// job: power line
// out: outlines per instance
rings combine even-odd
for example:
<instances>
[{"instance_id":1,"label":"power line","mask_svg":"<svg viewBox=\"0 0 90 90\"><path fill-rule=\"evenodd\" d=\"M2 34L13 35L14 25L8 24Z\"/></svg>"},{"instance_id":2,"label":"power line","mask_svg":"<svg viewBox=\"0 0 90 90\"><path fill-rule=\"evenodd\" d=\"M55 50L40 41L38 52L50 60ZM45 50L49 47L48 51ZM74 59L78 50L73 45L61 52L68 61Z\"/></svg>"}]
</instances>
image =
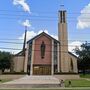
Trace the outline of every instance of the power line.
<instances>
[{"instance_id":1,"label":"power line","mask_svg":"<svg viewBox=\"0 0 90 90\"><path fill-rule=\"evenodd\" d=\"M71 51L65 52L67 51L59 51L61 50L53 51L55 50L51 51L48 50L44 52L60 52L67 53ZM1 48L0 46L0 49L4 49L9 50L7 49L12 50L16 50L14 51L18 50L23 50L21 49L8 48ZM33 50L31 51L39 52L42 50ZM75 53L73 50L72 53Z\"/></svg>"},{"instance_id":2,"label":"power line","mask_svg":"<svg viewBox=\"0 0 90 90\"><path fill-rule=\"evenodd\" d=\"M18 45L21 44L22 45L23 43L15 43L15 42L0 42L0 43L7 43L8 44L9 43L9 44L18 44ZM79 46L79 45L58 45L58 46L71 46L71 47ZM46 46L56 46L54 44L52 45L51 44L45 44ZM40 46L41 44L33 44L33 45ZM32 45L32 44L31 45Z\"/></svg>"},{"instance_id":3,"label":"power line","mask_svg":"<svg viewBox=\"0 0 90 90\"><path fill-rule=\"evenodd\" d=\"M17 14L0 14L0 17L1 19L19 19L19 18L26 18L27 17L28 19L30 19L30 20L35 20L36 21L36 20L42 21L43 19L44 21L58 21L58 16L56 17L55 16L45 16L45 15L44 16L41 16L41 15L21 15L21 14L20 15L17 15ZM78 20L75 20L77 17L67 17L67 19L68 21L73 21L74 22ZM86 21L89 20L90 18L84 17L82 18L82 21L84 21L84 22L90 22L90 21ZM3 17L1 17L2 15ZM37 18L39 18L37 19ZM21 16L22 16L22 17ZM74 21L75 20L75 21Z\"/></svg>"},{"instance_id":4,"label":"power line","mask_svg":"<svg viewBox=\"0 0 90 90\"><path fill-rule=\"evenodd\" d=\"M35 17L33 18L37 17L44 18L42 17L47 18L58 18L58 16L56 15L50 16L52 15L30 15L18 14L0 14L0 16L10 16L11 17L16 16L29 17ZM74 17L70 16L65 17L68 18L77 18L73 16ZM86 18L88 17L83 17Z\"/></svg>"},{"instance_id":5,"label":"power line","mask_svg":"<svg viewBox=\"0 0 90 90\"><path fill-rule=\"evenodd\" d=\"M25 39L15 39L5 38L0 38L0 40L1 42L5 41L9 41L16 40L17 41L18 40L20 43L20 40L23 41ZM66 40L59 40L62 41L85 41L83 42L88 41L90 42L89 40L77 39L70 39ZM31 40L33 38L28 39ZM59 41L58 39L57 41ZM89 32L89 34L90 34L90 33ZM54 37L54 39L55 39L55 38ZM2 40L3 40L4 41L2 41Z\"/></svg>"},{"instance_id":6,"label":"power line","mask_svg":"<svg viewBox=\"0 0 90 90\"><path fill-rule=\"evenodd\" d=\"M0 38L0 42L2 39L3 41L8 40L8 41L11 40L19 40L17 41L22 40L23 40L25 39L21 39L11 38ZM10 35L12 34L7 34ZM13 35L15 35L14 33Z\"/></svg>"},{"instance_id":7,"label":"power line","mask_svg":"<svg viewBox=\"0 0 90 90\"><path fill-rule=\"evenodd\" d=\"M6 43L17 44L24 44L22 43L16 42L12 42L4 41L0 41L0 43Z\"/></svg>"},{"instance_id":8,"label":"power line","mask_svg":"<svg viewBox=\"0 0 90 90\"><path fill-rule=\"evenodd\" d=\"M17 13L21 12L19 13L25 13L25 11L17 10L8 10L0 9L0 12L19 12ZM34 11L30 14L36 14L41 13L50 14L54 14L58 11L54 12L49 12L45 11L47 12L41 11Z\"/></svg>"},{"instance_id":9,"label":"power line","mask_svg":"<svg viewBox=\"0 0 90 90\"><path fill-rule=\"evenodd\" d=\"M56 15L50 16L52 15L31 15L19 14L9 14L3 13L1 14L0 15L1 16L10 16L11 17L16 16L29 17L35 17L33 18L37 17L44 18L42 17L47 18L58 18L58 16ZM74 17L70 16L67 16L67 18L77 18L73 16ZM88 18L84 16L83 18ZM90 14L90 13L86 13L86 14ZM85 13L84 12L84 14L85 14Z\"/></svg>"},{"instance_id":10,"label":"power line","mask_svg":"<svg viewBox=\"0 0 90 90\"><path fill-rule=\"evenodd\" d=\"M21 50L22 52L22 49L10 48L0 47L0 49L11 50ZM50 50L46 50L45 52L61 52L68 53L66 51L54 50L52 51L53 50L48 51ZM33 51L42 51L40 50L30 50ZM74 53L73 51L72 53Z\"/></svg>"},{"instance_id":11,"label":"power line","mask_svg":"<svg viewBox=\"0 0 90 90\"><path fill-rule=\"evenodd\" d=\"M0 48L1 49L12 50L23 50L21 49L11 48L1 47Z\"/></svg>"},{"instance_id":12,"label":"power line","mask_svg":"<svg viewBox=\"0 0 90 90\"><path fill-rule=\"evenodd\" d=\"M36 16L32 15L34 16L30 15L21 15L17 14L19 15L11 14L0 14L0 16L10 16L11 17L16 16L29 17L35 17L33 18L37 17L44 18L42 17L47 18L58 18L54 16L44 16L38 15L40 16Z\"/></svg>"},{"instance_id":13,"label":"power line","mask_svg":"<svg viewBox=\"0 0 90 90\"><path fill-rule=\"evenodd\" d=\"M39 19L41 18L37 19L31 19L33 18L29 19L31 18L26 18L31 21L31 20L36 21L58 21L55 19ZM7 19L12 20L21 19L17 17L18 18L13 18L9 17L11 18L7 17L0 17L2 19ZM24 18L23 17L23 19L24 19Z\"/></svg>"},{"instance_id":14,"label":"power line","mask_svg":"<svg viewBox=\"0 0 90 90\"><path fill-rule=\"evenodd\" d=\"M54 21L58 22L58 19L55 19L51 18L53 19L49 18L26 18L31 21L36 21L34 22L38 21L41 22L44 21L42 22L49 21ZM0 17L0 19L5 19L12 20L23 19L27 19L23 17ZM70 22L68 24L71 22L77 22L79 20L73 19L67 19L67 22ZM82 17L82 22L90 22L90 18L83 19Z\"/></svg>"},{"instance_id":15,"label":"power line","mask_svg":"<svg viewBox=\"0 0 90 90\"><path fill-rule=\"evenodd\" d=\"M19 42L24 40L25 39L21 39L9 38L0 38L1 43L3 41L13 41L11 40L19 41ZM61 40L64 41L79 41L86 42L86 41L90 42L90 40L80 39L69 39L67 40ZM82 34L90 34L90 33L79 33ZM33 38L28 39L31 40ZM71 32L74 33L75 33L75 32ZM69 31L69 33L70 33L70 32ZM76 32L76 33L77 33L78 32ZM76 36L76 35L75 34L75 36ZM16 43L17 43L17 42L16 41Z\"/></svg>"},{"instance_id":16,"label":"power line","mask_svg":"<svg viewBox=\"0 0 90 90\"><path fill-rule=\"evenodd\" d=\"M23 44L23 42L20 43L20 39L19 42L15 42L5 41L0 41L0 43L5 43L18 44ZM60 40L64 42L69 41L75 41L86 42L87 41L89 44L90 41L86 40L62 40ZM11 40L13 40L12 38ZM23 38L22 40L24 40ZM18 40L18 39L17 38L17 40Z\"/></svg>"},{"instance_id":17,"label":"power line","mask_svg":"<svg viewBox=\"0 0 90 90\"><path fill-rule=\"evenodd\" d=\"M28 20L38 22L48 22L46 21L50 22L55 21L53 22L58 22L58 20L50 19L51 20L47 19L28 19L27 17ZM8 18L0 17L0 19L8 19L10 22L9 23L15 22L13 21L11 22L10 20L16 20L21 18ZM73 22L77 22L79 20L67 20L68 23L69 21L68 25L69 24ZM90 21L84 20L81 22L90 22ZM23 17L23 19L24 19L24 18Z\"/></svg>"},{"instance_id":18,"label":"power line","mask_svg":"<svg viewBox=\"0 0 90 90\"><path fill-rule=\"evenodd\" d=\"M24 13L26 12L19 10L10 10L0 9L1 12L18 12L22 13L20 12ZM58 10L56 11L54 12L52 12L48 11L50 12L46 11L47 12L41 11L36 11L34 12L34 11L31 13L35 13L35 12L38 13L43 13L48 14L52 14L59 13L57 11L60 11ZM69 12L67 11L68 14L81 14L81 13L82 12ZM90 13L82 13L82 14L90 14Z\"/></svg>"}]
</instances>

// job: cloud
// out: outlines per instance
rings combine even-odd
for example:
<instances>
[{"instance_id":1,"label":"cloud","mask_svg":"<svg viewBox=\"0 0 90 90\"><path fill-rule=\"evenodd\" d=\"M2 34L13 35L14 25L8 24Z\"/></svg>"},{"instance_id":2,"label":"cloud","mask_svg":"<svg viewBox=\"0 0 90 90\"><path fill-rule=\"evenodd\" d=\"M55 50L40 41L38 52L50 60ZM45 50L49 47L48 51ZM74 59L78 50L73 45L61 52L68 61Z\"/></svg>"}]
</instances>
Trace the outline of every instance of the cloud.
<instances>
[{"instance_id":1,"label":"cloud","mask_svg":"<svg viewBox=\"0 0 90 90\"><path fill-rule=\"evenodd\" d=\"M79 50L82 43L79 41L75 41L70 43L69 42L68 49L69 51L73 53L74 53L74 49L77 48L79 48Z\"/></svg>"},{"instance_id":2,"label":"cloud","mask_svg":"<svg viewBox=\"0 0 90 90\"><path fill-rule=\"evenodd\" d=\"M22 22L23 27L24 26L31 27L30 21L28 20L24 20L26 21Z\"/></svg>"},{"instance_id":3,"label":"cloud","mask_svg":"<svg viewBox=\"0 0 90 90\"><path fill-rule=\"evenodd\" d=\"M83 29L90 28L90 19L89 21L90 17L90 2L88 5L84 7L81 11L81 14L78 18L77 29Z\"/></svg>"},{"instance_id":4,"label":"cloud","mask_svg":"<svg viewBox=\"0 0 90 90\"><path fill-rule=\"evenodd\" d=\"M27 38L26 36L27 41L37 35L38 34L33 31L27 31ZM24 33L18 38L22 40L23 38L24 40L25 33Z\"/></svg>"},{"instance_id":5,"label":"cloud","mask_svg":"<svg viewBox=\"0 0 90 90\"><path fill-rule=\"evenodd\" d=\"M43 32L43 31L57 40L58 40L58 36L56 35L51 34L47 31L49 30L41 30L37 33L39 34Z\"/></svg>"},{"instance_id":6,"label":"cloud","mask_svg":"<svg viewBox=\"0 0 90 90\"><path fill-rule=\"evenodd\" d=\"M20 5L23 9L25 12L31 13L29 5L26 3L26 0L13 0L13 4L16 5Z\"/></svg>"},{"instance_id":7,"label":"cloud","mask_svg":"<svg viewBox=\"0 0 90 90\"><path fill-rule=\"evenodd\" d=\"M43 31L48 34L52 36L53 38L57 39L58 38L57 35L53 35L49 34L48 30L40 30L37 32L31 31L27 31L27 41L39 34L43 32ZM24 39L25 33L24 33L18 38L20 39Z\"/></svg>"}]
</instances>

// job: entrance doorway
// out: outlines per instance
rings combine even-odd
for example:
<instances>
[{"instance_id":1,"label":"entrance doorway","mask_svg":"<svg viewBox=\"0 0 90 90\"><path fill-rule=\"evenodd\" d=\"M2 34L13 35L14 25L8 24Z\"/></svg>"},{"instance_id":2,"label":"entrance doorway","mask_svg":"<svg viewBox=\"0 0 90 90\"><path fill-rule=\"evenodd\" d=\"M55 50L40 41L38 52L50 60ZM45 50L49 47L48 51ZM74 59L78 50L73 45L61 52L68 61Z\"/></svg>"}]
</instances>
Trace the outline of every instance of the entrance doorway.
<instances>
[{"instance_id":1,"label":"entrance doorway","mask_svg":"<svg viewBox=\"0 0 90 90\"><path fill-rule=\"evenodd\" d=\"M33 66L33 75L51 75L51 66L49 65L37 65Z\"/></svg>"}]
</instances>

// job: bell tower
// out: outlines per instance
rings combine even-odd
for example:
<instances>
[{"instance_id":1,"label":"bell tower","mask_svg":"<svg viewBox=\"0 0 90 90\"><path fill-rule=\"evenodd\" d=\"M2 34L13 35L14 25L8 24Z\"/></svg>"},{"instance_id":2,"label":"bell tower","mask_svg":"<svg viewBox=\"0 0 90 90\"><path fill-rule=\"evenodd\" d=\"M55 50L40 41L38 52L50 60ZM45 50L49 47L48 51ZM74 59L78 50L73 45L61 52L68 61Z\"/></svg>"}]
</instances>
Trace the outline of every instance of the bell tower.
<instances>
[{"instance_id":1,"label":"bell tower","mask_svg":"<svg viewBox=\"0 0 90 90\"><path fill-rule=\"evenodd\" d=\"M58 39L60 42L60 51L59 49L60 53L60 57L59 55L60 63L60 68L61 72L69 72L69 68L68 59L68 40L67 29L67 25L66 14L66 10L61 10L58 12L59 16L58 29Z\"/></svg>"}]
</instances>

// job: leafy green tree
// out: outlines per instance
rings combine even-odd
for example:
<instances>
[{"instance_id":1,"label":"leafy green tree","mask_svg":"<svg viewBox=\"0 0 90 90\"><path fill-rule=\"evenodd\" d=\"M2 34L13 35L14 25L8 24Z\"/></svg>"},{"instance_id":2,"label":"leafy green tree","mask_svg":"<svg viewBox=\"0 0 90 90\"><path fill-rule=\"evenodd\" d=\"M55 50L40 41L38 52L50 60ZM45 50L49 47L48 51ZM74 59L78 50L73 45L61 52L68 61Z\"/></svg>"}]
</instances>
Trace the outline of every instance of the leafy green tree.
<instances>
[{"instance_id":1,"label":"leafy green tree","mask_svg":"<svg viewBox=\"0 0 90 90\"><path fill-rule=\"evenodd\" d=\"M75 52L78 56L78 69L83 71L83 73L84 75L86 70L90 70L90 44L86 42L87 43L84 43L82 44L80 49L77 48L76 47Z\"/></svg>"},{"instance_id":2,"label":"leafy green tree","mask_svg":"<svg viewBox=\"0 0 90 90\"><path fill-rule=\"evenodd\" d=\"M12 55L8 52L1 52L0 50L0 68L2 71L3 73L5 70L6 69L10 69L11 63L11 57Z\"/></svg>"}]
</instances>

